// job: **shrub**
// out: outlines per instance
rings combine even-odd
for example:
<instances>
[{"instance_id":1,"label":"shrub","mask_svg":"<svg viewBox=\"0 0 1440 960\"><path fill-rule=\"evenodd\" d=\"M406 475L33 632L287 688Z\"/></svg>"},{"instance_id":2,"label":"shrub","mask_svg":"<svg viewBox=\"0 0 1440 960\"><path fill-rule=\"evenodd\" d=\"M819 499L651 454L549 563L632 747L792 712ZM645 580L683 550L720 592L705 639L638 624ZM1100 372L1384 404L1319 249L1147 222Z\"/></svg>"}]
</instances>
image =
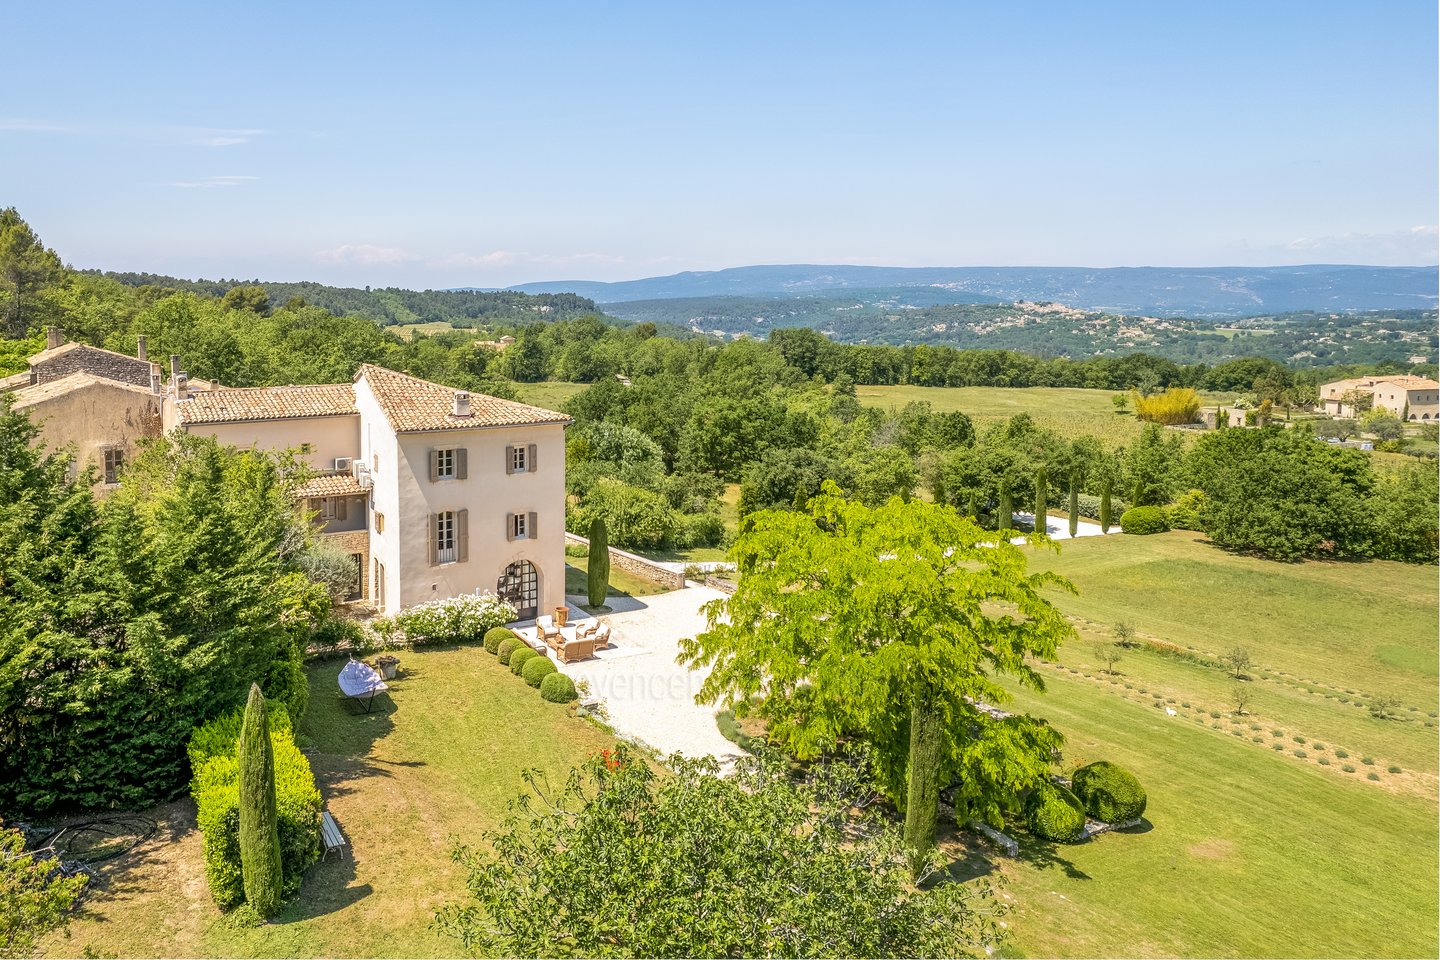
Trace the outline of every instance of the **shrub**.
<instances>
[{"instance_id":1,"label":"shrub","mask_svg":"<svg viewBox=\"0 0 1440 960\"><path fill-rule=\"evenodd\" d=\"M1347 773L1354 773L1356 769L1354 765L1347 763L1342 765L1342 770Z\"/></svg>"},{"instance_id":2,"label":"shrub","mask_svg":"<svg viewBox=\"0 0 1440 960\"><path fill-rule=\"evenodd\" d=\"M1169 529L1163 510L1158 507L1134 507L1124 512L1120 519L1120 525L1123 533L1135 535L1148 535L1163 532Z\"/></svg>"},{"instance_id":3,"label":"shrub","mask_svg":"<svg viewBox=\"0 0 1440 960\"><path fill-rule=\"evenodd\" d=\"M1295 749L1293 753L1295 757L1303 759L1307 757L1306 751L1299 749Z\"/></svg>"},{"instance_id":4,"label":"shrub","mask_svg":"<svg viewBox=\"0 0 1440 960\"><path fill-rule=\"evenodd\" d=\"M717 713L716 718L717 726L721 735L743 749L749 751L754 748L755 739L743 732L732 707Z\"/></svg>"},{"instance_id":5,"label":"shrub","mask_svg":"<svg viewBox=\"0 0 1440 960\"><path fill-rule=\"evenodd\" d=\"M1219 711L1210 711L1209 714L1212 719L1220 719L1221 715Z\"/></svg>"},{"instance_id":6,"label":"shrub","mask_svg":"<svg viewBox=\"0 0 1440 960\"><path fill-rule=\"evenodd\" d=\"M1366 765L1373 765L1375 762L1374 758L1370 756L1362 756L1362 763Z\"/></svg>"},{"instance_id":7,"label":"shrub","mask_svg":"<svg viewBox=\"0 0 1440 960\"><path fill-rule=\"evenodd\" d=\"M1330 758L1321 756L1318 760L1318 763L1323 766L1327 766L1331 764Z\"/></svg>"},{"instance_id":8,"label":"shrub","mask_svg":"<svg viewBox=\"0 0 1440 960\"><path fill-rule=\"evenodd\" d=\"M501 639L496 648L496 654L501 664L508 664L511 654L515 650L526 646L519 636L512 634L510 637Z\"/></svg>"},{"instance_id":9,"label":"shrub","mask_svg":"<svg viewBox=\"0 0 1440 960\"><path fill-rule=\"evenodd\" d=\"M1372 772L1367 773L1367 779L1371 781L1380 781L1380 776L1376 773L1372 771Z\"/></svg>"},{"instance_id":10,"label":"shrub","mask_svg":"<svg viewBox=\"0 0 1440 960\"><path fill-rule=\"evenodd\" d=\"M1251 738L1252 742L1259 744L1264 742L1264 737L1256 735Z\"/></svg>"},{"instance_id":11,"label":"shrub","mask_svg":"<svg viewBox=\"0 0 1440 960\"><path fill-rule=\"evenodd\" d=\"M1315 750L1320 751L1324 751L1326 748L1324 744L1320 742L1314 742L1312 745Z\"/></svg>"},{"instance_id":12,"label":"shrub","mask_svg":"<svg viewBox=\"0 0 1440 960\"><path fill-rule=\"evenodd\" d=\"M540 684L540 695L544 700L555 703L568 703L578 698L575 686L571 678L562 673L554 672L543 677Z\"/></svg>"},{"instance_id":13,"label":"shrub","mask_svg":"<svg viewBox=\"0 0 1440 960\"><path fill-rule=\"evenodd\" d=\"M522 645L511 652L508 663L512 673L519 677L526 662L541 655L527 645Z\"/></svg>"},{"instance_id":14,"label":"shrub","mask_svg":"<svg viewBox=\"0 0 1440 960\"><path fill-rule=\"evenodd\" d=\"M588 556L588 547L586 544L574 543L567 543L565 547L565 556L571 558L583 558Z\"/></svg>"},{"instance_id":15,"label":"shrub","mask_svg":"<svg viewBox=\"0 0 1440 960\"><path fill-rule=\"evenodd\" d=\"M1292 736L1294 742L1299 744L1303 744L1307 742L1306 738L1300 735Z\"/></svg>"},{"instance_id":16,"label":"shrub","mask_svg":"<svg viewBox=\"0 0 1440 960\"><path fill-rule=\"evenodd\" d=\"M195 730L187 747L193 773L190 790L197 805L197 822L202 832L206 878L218 907L228 911L244 901L239 839L239 780L238 745L243 709L236 709ZM308 762L294 742L289 716L283 705L270 700L267 711L274 766L277 818L281 851L282 895L287 897L298 890L305 870L319 859L321 798Z\"/></svg>"},{"instance_id":17,"label":"shrub","mask_svg":"<svg viewBox=\"0 0 1440 960\"><path fill-rule=\"evenodd\" d=\"M489 592L477 594L466 594L419 604L396 615L395 620L411 644L472 642L482 639L489 630L501 626L515 618L516 610L512 605Z\"/></svg>"},{"instance_id":18,"label":"shrub","mask_svg":"<svg viewBox=\"0 0 1440 960\"><path fill-rule=\"evenodd\" d=\"M1180 496L1176 502L1163 508L1165 520L1171 529L1200 531L1200 512L1206 499L1202 490L1190 490Z\"/></svg>"},{"instance_id":19,"label":"shrub","mask_svg":"<svg viewBox=\"0 0 1440 960\"><path fill-rule=\"evenodd\" d=\"M1100 520L1100 510L1102 498L1081 493L1078 498L1078 512L1080 516L1094 520ZM1112 496L1111 503L1111 509L1122 513L1127 509L1127 505Z\"/></svg>"},{"instance_id":20,"label":"shrub","mask_svg":"<svg viewBox=\"0 0 1440 960\"><path fill-rule=\"evenodd\" d=\"M483 644L486 651L493 654L498 654L500 644L507 638L514 638L518 639L518 635L506 627L496 627L489 630L484 637Z\"/></svg>"},{"instance_id":21,"label":"shrub","mask_svg":"<svg viewBox=\"0 0 1440 960\"><path fill-rule=\"evenodd\" d=\"M1274 738L1280 738L1284 736L1284 731L1280 729L1272 729L1271 733Z\"/></svg>"},{"instance_id":22,"label":"shrub","mask_svg":"<svg viewBox=\"0 0 1440 960\"><path fill-rule=\"evenodd\" d=\"M1348 751L1341 749L1336 749L1334 752L1337 758L1344 759L1349 757Z\"/></svg>"},{"instance_id":23,"label":"shrub","mask_svg":"<svg viewBox=\"0 0 1440 960\"><path fill-rule=\"evenodd\" d=\"M1137 417L1142 420L1165 425L1180 425L1194 423L1199 419L1201 403L1195 388L1171 387L1162 394L1143 396L1138 393L1131 395Z\"/></svg>"},{"instance_id":24,"label":"shrub","mask_svg":"<svg viewBox=\"0 0 1440 960\"><path fill-rule=\"evenodd\" d=\"M537 655L523 663L520 674L527 684L534 688L539 688L545 676L557 672L557 666L546 656Z\"/></svg>"},{"instance_id":25,"label":"shrub","mask_svg":"<svg viewBox=\"0 0 1440 960\"><path fill-rule=\"evenodd\" d=\"M1059 784L1046 784L1035 790L1027 801L1026 810L1027 820L1030 830L1038 836L1056 842L1069 843L1079 838L1085 827L1085 812L1078 798L1067 788Z\"/></svg>"},{"instance_id":26,"label":"shrub","mask_svg":"<svg viewBox=\"0 0 1440 960\"><path fill-rule=\"evenodd\" d=\"M1277 743L1272 744L1272 749L1277 752L1282 751L1285 749L1283 744Z\"/></svg>"},{"instance_id":27,"label":"shrub","mask_svg":"<svg viewBox=\"0 0 1440 960\"><path fill-rule=\"evenodd\" d=\"M1391 774L1399 774L1403 771L1400 767L1391 765L1387 768L1387 772Z\"/></svg>"}]
</instances>

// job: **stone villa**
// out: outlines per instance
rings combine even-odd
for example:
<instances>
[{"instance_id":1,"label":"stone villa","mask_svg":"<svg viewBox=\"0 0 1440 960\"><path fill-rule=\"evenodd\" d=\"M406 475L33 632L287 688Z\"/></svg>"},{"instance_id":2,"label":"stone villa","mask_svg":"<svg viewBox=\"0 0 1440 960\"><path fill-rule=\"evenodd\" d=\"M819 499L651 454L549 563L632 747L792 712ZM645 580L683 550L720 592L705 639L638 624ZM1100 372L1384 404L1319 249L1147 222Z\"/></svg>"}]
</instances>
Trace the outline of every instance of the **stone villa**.
<instances>
[{"instance_id":1,"label":"stone villa","mask_svg":"<svg viewBox=\"0 0 1440 960\"><path fill-rule=\"evenodd\" d=\"M193 384L172 355L168 381L148 358L143 336L134 357L62 340L51 330L47 349L29 358L29 371L0 380L0 392L12 393L13 407L38 422L47 447L72 449L78 464L96 464L101 494L123 481L123 468L139 441L176 430L212 436L227 445L268 450L293 449L317 474L298 494L316 514L325 535L355 558L358 598L385 613L430 600L489 589L512 601L522 620L564 603L565 428L571 420L563 414L489 396L471 394L372 365L362 365L351 383L231 389L213 381Z\"/></svg>"},{"instance_id":2,"label":"stone villa","mask_svg":"<svg viewBox=\"0 0 1440 960\"><path fill-rule=\"evenodd\" d=\"M1402 419L1412 421L1433 421L1440 417L1440 383L1428 378L1409 375L1392 375L1354 378L1324 384L1320 389L1321 405L1325 413L1335 417L1352 418L1359 412L1351 401L1356 395L1368 395L1372 397L1373 407L1386 409Z\"/></svg>"}]
</instances>

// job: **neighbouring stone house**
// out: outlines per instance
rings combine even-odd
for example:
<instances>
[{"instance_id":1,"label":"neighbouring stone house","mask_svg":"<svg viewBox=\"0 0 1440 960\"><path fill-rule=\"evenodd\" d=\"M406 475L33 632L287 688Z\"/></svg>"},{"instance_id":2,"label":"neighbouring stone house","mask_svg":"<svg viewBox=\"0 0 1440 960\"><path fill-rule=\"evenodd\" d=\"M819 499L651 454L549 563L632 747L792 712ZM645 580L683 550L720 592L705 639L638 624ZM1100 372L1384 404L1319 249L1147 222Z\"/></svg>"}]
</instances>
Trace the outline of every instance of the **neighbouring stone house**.
<instances>
[{"instance_id":1,"label":"neighbouring stone house","mask_svg":"<svg viewBox=\"0 0 1440 960\"><path fill-rule=\"evenodd\" d=\"M1373 407L1387 410L1400 418L1412 421L1433 421L1440 417L1440 382L1428 378L1409 375L1387 375L1345 379L1325 384L1320 387L1321 404L1325 412L1334 417L1352 418L1364 411L1356 409L1354 401L1357 397L1369 396Z\"/></svg>"},{"instance_id":2,"label":"neighbouring stone house","mask_svg":"<svg viewBox=\"0 0 1440 960\"><path fill-rule=\"evenodd\" d=\"M565 415L524 404L457 390L372 365L362 365L351 383L231 389L212 382L194 386L173 356L168 382L146 357L143 339L134 357L77 344L59 345L53 332L47 350L30 359L30 372L0 381L0 390L12 393L14 406L35 418L47 447L73 449L78 463L95 462L101 473L99 493L114 487L139 441L174 430L211 436L230 446L294 451L316 474L298 493L322 526L323 535L355 558L358 599L388 613L428 600L488 589L510 599L524 620L564 602Z\"/></svg>"}]
</instances>

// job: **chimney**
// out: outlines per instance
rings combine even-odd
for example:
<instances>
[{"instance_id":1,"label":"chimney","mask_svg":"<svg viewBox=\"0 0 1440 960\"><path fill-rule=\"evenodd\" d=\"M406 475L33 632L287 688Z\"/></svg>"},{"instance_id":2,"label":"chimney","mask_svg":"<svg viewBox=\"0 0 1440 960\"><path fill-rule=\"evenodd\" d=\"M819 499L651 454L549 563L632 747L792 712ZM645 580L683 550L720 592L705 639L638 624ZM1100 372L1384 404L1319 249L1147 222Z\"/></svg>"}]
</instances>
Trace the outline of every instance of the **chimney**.
<instances>
[{"instance_id":1,"label":"chimney","mask_svg":"<svg viewBox=\"0 0 1440 960\"><path fill-rule=\"evenodd\" d=\"M147 347L147 338L144 334L137 337L137 358L143 361L148 360Z\"/></svg>"},{"instance_id":2,"label":"chimney","mask_svg":"<svg viewBox=\"0 0 1440 960\"><path fill-rule=\"evenodd\" d=\"M172 382L181 375L180 364L180 357L177 353L170 355L170 371Z\"/></svg>"},{"instance_id":3,"label":"chimney","mask_svg":"<svg viewBox=\"0 0 1440 960\"><path fill-rule=\"evenodd\" d=\"M209 382L209 387L210 391L218 391L220 387L219 381L215 379L211 379Z\"/></svg>"},{"instance_id":4,"label":"chimney","mask_svg":"<svg viewBox=\"0 0 1440 960\"><path fill-rule=\"evenodd\" d=\"M470 398L470 393L463 391L458 391L454 394L452 415L456 417L471 417Z\"/></svg>"},{"instance_id":5,"label":"chimney","mask_svg":"<svg viewBox=\"0 0 1440 960\"><path fill-rule=\"evenodd\" d=\"M188 373L181 371L174 376L175 388L175 396L177 401L189 399L188 378Z\"/></svg>"},{"instance_id":6,"label":"chimney","mask_svg":"<svg viewBox=\"0 0 1440 960\"><path fill-rule=\"evenodd\" d=\"M47 341L46 346L47 350L58 348L65 343L62 331L57 327L47 325L46 330Z\"/></svg>"},{"instance_id":7,"label":"chimney","mask_svg":"<svg viewBox=\"0 0 1440 960\"><path fill-rule=\"evenodd\" d=\"M157 367L152 365L150 376L150 388L153 395L160 395L162 392L162 378Z\"/></svg>"}]
</instances>

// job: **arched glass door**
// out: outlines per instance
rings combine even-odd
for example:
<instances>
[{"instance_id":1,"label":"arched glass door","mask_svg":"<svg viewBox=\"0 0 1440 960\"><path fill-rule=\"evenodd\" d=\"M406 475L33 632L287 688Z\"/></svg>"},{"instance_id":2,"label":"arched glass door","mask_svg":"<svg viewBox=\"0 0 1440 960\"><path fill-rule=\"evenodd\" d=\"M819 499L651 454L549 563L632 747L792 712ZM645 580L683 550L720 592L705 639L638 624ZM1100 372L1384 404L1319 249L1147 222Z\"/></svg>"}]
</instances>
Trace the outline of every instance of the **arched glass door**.
<instances>
[{"instance_id":1,"label":"arched glass door","mask_svg":"<svg viewBox=\"0 0 1440 960\"><path fill-rule=\"evenodd\" d=\"M538 573L531 561L519 561L509 565L498 581L496 593L500 597L515 606L517 610L516 620L534 619L538 614Z\"/></svg>"}]
</instances>

